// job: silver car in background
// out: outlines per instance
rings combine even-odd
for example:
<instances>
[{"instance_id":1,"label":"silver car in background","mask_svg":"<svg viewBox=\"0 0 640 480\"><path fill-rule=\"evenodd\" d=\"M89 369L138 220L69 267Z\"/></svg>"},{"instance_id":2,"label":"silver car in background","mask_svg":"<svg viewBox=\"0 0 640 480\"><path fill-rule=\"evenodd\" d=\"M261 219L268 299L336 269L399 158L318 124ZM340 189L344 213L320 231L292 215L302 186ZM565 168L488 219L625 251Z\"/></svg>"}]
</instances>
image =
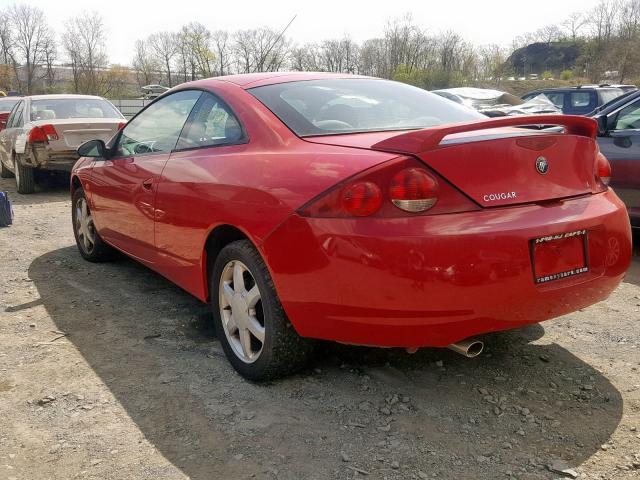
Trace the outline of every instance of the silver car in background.
<instances>
[{"instance_id":1,"label":"silver car in background","mask_svg":"<svg viewBox=\"0 0 640 480\"><path fill-rule=\"evenodd\" d=\"M70 171L78 158L76 151L81 144L89 140L100 139L106 142L127 122L120 112L109 102L102 97L83 95L65 95L38 95L21 98L9 115L6 126L0 133L0 176L4 178L15 176L18 192L23 194L32 193L35 187L35 170Z\"/></svg>"}]
</instances>

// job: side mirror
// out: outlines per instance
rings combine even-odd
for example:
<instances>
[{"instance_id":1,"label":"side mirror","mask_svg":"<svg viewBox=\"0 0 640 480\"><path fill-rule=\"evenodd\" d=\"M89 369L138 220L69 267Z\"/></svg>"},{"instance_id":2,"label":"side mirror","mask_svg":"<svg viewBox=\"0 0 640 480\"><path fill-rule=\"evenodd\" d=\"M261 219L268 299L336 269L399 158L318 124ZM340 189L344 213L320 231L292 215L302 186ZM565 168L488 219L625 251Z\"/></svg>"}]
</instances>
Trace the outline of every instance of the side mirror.
<instances>
[{"instance_id":1,"label":"side mirror","mask_svg":"<svg viewBox=\"0 0 640 480\"><path fill-rule=\"evenodd\" d=\"M91 140L84 143L78 147L77 152L80 157L100 158L104 158L107 150L105 143L101 140L97 139L95 140Z\"/></svg>"},{"instance_id":2,"label":"side mirror","mask_svg":"<svg viewBox=\"0 0 640 480\"><path fill-rule=\"evenodd\" d=\"M609 133L610 136L616 138L626 138L638 136L640 135L640 129L627 129L625 130L611 130Z\"/></svg>"}]
</instances>

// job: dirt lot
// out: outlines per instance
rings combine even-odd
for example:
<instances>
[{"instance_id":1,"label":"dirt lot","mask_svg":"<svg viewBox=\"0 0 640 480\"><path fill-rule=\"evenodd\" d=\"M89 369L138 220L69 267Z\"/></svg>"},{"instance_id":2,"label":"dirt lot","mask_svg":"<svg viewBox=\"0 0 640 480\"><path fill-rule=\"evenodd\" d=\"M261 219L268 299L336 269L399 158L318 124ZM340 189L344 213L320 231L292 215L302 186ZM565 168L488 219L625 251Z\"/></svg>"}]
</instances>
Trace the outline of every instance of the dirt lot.
<instances>
[{"instance_id":1,"label":"dirt lot","mask_svg":"<svg viewBox=\"0 0 640 480\"><path fill-rule=\"evenodd\" d=\"M324 345L306 372L275 383L257 386L243 380L231 369L209 327L207 308L156 274L125 258L110 264L92 266L77 255L70 226L70 206L65 185L29 196L18 196L11 180L0 180L0 190L8 190L15 203L16 225L0 231L0 479L312 479L495 479L563 479L563 474L550 472L550 465L585 479L634 478L640 477L640 262L636 258L626 280L608 301L543 325L486 337L487 353L472 361L445 350L425 349L412 356L400 351Z\"/></svg>"}]
</instances>

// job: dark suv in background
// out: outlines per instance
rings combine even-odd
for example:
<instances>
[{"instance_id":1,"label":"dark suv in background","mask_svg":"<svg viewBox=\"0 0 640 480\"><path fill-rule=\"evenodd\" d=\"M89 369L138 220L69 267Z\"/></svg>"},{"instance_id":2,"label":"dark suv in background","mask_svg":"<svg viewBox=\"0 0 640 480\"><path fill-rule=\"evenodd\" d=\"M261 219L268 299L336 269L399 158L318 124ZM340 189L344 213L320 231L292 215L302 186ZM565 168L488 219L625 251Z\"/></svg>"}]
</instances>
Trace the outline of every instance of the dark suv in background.
<instances>
[{"instance_id":1,"label":"dark suv in background","mask_svg":"<svg viewBox=\"0 0 640 480\"><path fill-rule=\"evenodd\" d=\"M521 98L526 101L543 94L565 114L578 115L587 115L591 113L600 106L611 101L625 93L623 88L606 85L590 86L582 86L562 88L539 89L528 93Z\"/></svg>"}]
</instances>

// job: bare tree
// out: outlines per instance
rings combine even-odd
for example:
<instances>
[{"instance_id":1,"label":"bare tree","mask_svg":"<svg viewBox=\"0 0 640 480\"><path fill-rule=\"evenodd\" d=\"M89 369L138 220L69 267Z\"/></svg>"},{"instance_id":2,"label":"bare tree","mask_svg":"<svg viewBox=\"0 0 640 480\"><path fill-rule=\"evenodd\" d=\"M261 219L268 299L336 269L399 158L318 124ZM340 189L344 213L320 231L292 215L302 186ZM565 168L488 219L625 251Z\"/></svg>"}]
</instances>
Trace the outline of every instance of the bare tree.
<instances>
[{"instance_id":1,"label":"bare tree","mask_svg":"<svg viewBox=\"0 0 640 480\"><path fill-rule=\"evenodd\" d=\"M156 82L159 70L159 66L156 60L149 50L147 42L143 40L136 40L134 47L134 58L132 63L138 80L138 84L142 86L151 84Z\"/></svg>"},{"instance_id":2,"label":"bare tree","mask_svg":"<svg viewBox=\"0 0 640 480\"><path fill-rule=\"evenodd\" d=\"M318 61L321 70L331 72L356 73L358 68L358 57L359 49L358 45L346 36L345 38L338 40L326 40L321 43L318 48Z\"/></svg>"},{"instance_id":3,"label":"bare tree","mask_svg":"<svg viewBox=\"0 0 640 480\"><path fill-rule=\"evenodd\" d=\"M236 57L237 71L247 73L267 71L278 71L287 59L289 51L289 42L282 34L271 29L263 27L262 28L238 31L234 36L234 53Z\"/></svg>"},{"instance_id":4,"label":"bare tree","mask_svg":"<svg viewBox=\"0 0 640 480\"><path fill-rule=\"evenodd\" d=\"M21 64L24 75L24 85L26 93L31 94L34 89L34 82L38 79L39 71L45 60L47 47L51 34L48 26L45 21L44 12L38 8L24 4L14 4L9 8L8 13L13 29L13 48L11 54L14 65ZM21 78L17 73L17 80L20 84Z\"/></svg>"},{"instance_id":5,"label":"bare tree","mask_svg":"<svg viewBox=\"0 0 640 480\"><path fill-rule=\"evenodd\" d=\"M588 25L591 27L591 32L592 34L598 42L608 42L614 34L620 6L620 2L617 0L601 0L599 4L590 12Z\"/></svg>"},{"instance_id":6,"label":"bare tree","mask_svg":"<svg viewBox=\"0 0 640 480\"><path fill-rule=\"evenodd\" d=\"M203 24L196 22L192 22L183 26L178 35L177 49L178 51L178 61L185 82L189 79L194 80L200 77L208 77L213 76L214 68L215 56L211 48L211 33Z\"/></svg>"},{"instance_id":7,"label":"bare tree","mask_svg":"<svg viewBox=\"0 0 640 480\"><path fill-rule=\"evenodd\" d=\"M56 72L54 63L58 60L58 53L56 39L51 32L45 42L44 55L45 77L47 90L51 91L53 89L56 78Z\"/></svg>"},{"instance_id":8,"label":"bare tree","mask_svg":"<svg viewBox=\"0 0 640 480\"><path fill-rule=\"evenodd\" d=\"M10 15L6 12L0 12L0 63L5 64L10 64L12 59L12 41L13 37L12 30L12 23Z\"/></svg>"},{"instance_id":9,"label":"bare tree","mask_svg":"<svg viewBox=\"0 0 640 480\"><path fill-rule=\"evenodd\" d=\"M560 41L564 35L562 31L559 26L551 24L553 25L548 25L538 30L535 34L538 38L538 40L544 43L550 44L554 42Z\"/></svg>"},{"instance_id":10,"label":"bare tree","mask_svg":"<svg viewBox=\"0 0 640 480\"><path fill-rule=\"evenodd\" d=\"M386 52L384 39L371 39L364 41L360 49L359 62L358 70L360 74L381 77L388 76L388 69L387 62L385 59L385 52Z\"/></svg>"},{"instance_id":11,"label":"bare tree","mask_svg":"<svg viewBox=\"0 0 640 480\"><path fill-rule=\"evenodd\" d=\"M66 23L66 29L63 35L63 45L73 70L74 88L76 92L92 94L101 94L103 87L103 72L108 68L108 58L106 52L106 34L101 16L95 12L84 12L78 16L69 19Z\"/></svg>"},{"instance_id":12,"label":"bare tree","mask_svg":"<svg viewBox=\"0 0 640 480\"><path fill-rule=\"evenodd\" d=\"M217 30L212 33L211 37L217 66L216 69L216 74L222 76L230 73L232 61L232 49L228 32L221 30Z\"/></svg>"},{"instance_id":13,"label":"bare tree","mask_svg":"<svg viewBox=\"0 0 640 480\"><path fill-rule=\"evenodd\" d=\"M621 5L619 18L617 35L618 41L614 43L614 51L618 62L619 82L624 82L635 65L640 64L640 0L631 0Z\"/></svg>"},{"instance_id":14,"label":"bare tree","mask_svg":"<svg viewBox=\"0 0 640 480\"><path fill-rule=\"evenodd\" d=\"M152 53L156 58L157 63L162 65L163 67L166 80L169 87L173 86L172 69L174 59L178 54L179 50L177 34L170 32L159 32L151 35L148 39L148 46Z\"/></svg>"},{"instance_id":15,"label":"bare tree","mask_svg":"<svg viewBox=\"0 0 640 480\"><path fill-rule=\"evenodd\" d=\"M580 12L574 12L564 21L562 25L565 29L572 41L576 41L580 34L587 21L586 17Z\"/></svg>"}]
</instances>

